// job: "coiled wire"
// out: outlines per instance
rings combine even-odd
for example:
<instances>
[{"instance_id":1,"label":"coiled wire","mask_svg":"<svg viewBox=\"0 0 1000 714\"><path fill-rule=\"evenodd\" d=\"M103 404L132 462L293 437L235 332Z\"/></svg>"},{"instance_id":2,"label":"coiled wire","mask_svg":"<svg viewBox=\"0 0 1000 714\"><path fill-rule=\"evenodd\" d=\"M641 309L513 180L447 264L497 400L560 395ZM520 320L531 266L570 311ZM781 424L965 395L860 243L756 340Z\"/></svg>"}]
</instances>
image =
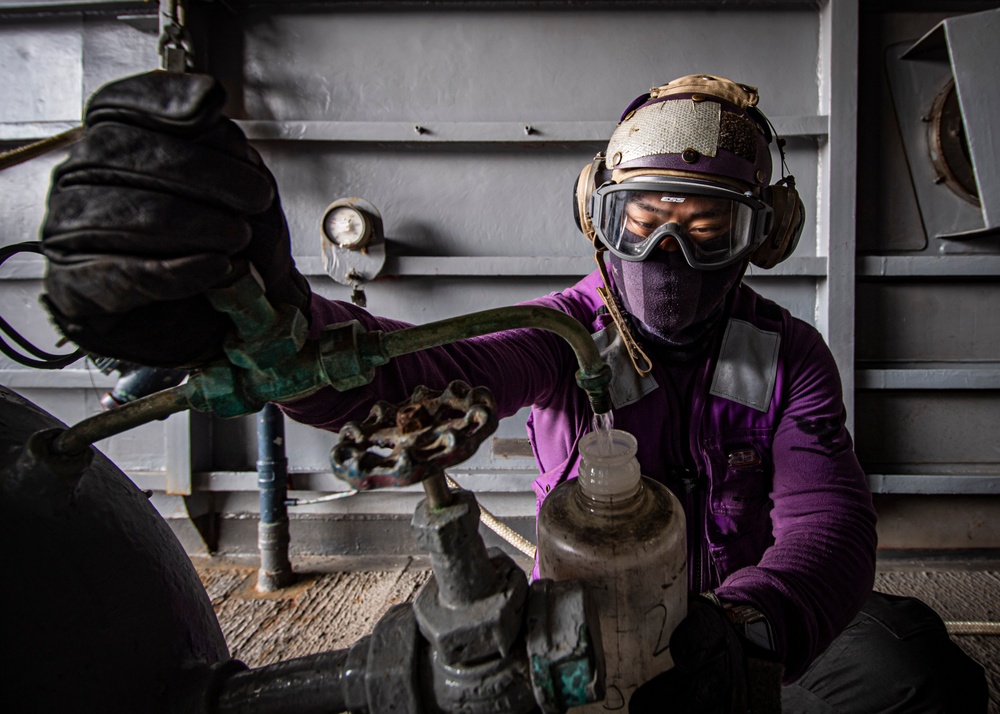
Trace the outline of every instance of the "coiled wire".
<instances>
[{"instance_id":1,"label":"coiled wire","mask_svg":"<svg viewBox=\"0 0 1000 714\"><path fill-rule=\"evenodd\" d=\"M22 365L39 369L60 369L80 359L85 354L80 350L61 355L49 353L38 348L25 338L4 319L0 316L0 331L31 357L21 353L16 350L2 338L0 338L0 352L12 360ZM0 266L12 256L24 252L41 254L41 243L37 241L30 241L10 245L0 248Z\"/></svg>"}]
</instances>

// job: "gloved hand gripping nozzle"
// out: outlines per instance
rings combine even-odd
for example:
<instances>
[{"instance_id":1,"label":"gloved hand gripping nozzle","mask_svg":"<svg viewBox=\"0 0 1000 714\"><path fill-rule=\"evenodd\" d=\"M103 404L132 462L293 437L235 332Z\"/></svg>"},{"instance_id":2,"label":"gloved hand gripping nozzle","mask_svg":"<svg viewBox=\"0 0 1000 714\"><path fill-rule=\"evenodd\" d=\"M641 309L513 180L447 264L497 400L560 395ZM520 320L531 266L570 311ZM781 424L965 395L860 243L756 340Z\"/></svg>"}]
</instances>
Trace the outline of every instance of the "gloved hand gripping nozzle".
<instances>
[{"instance_id":1,"label":"gloved hand gripping nozzle","mask_svg":"<svg viewBox=\"0 0 1000 714\"><path fill-rule=\"evenodd\" d=\"M365 333L355 321L329 327L316 340L306 341L311 292L307 280L295 268L288 229L274 176L238 126L224 115L226 93L221 83L207 75L154 71L105 84L87 101L83 135L53 174L40 247L48 261L43 301L61 331L84 350L145 366L197 368L185 385L83 422L55 442L65 452L82 450L95 440L189 407L227 417L256 412L267 402L289 401L330 385L340 391L370 382L374 368L399 355L459 339L515 327L539 327L557 332L570 341L580 360L579 382L590 394L598 414L610 409L606 388L610 375L585 329L568 315L536 307L505 308L391 333Z\"/></svg>"}]
</instances>

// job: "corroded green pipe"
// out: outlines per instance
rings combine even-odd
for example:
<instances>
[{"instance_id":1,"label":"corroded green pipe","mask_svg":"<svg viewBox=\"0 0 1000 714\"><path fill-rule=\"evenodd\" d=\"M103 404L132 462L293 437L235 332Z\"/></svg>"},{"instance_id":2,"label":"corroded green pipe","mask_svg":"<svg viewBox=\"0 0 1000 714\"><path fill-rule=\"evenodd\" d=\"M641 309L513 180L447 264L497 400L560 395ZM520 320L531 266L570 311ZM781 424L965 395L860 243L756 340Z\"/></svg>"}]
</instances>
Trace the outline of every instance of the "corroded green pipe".
<instances>
[{"instance_id":1,"label":"corroded green pipe","mask_svg":"<svg viewBox=\"0 0 1000 714\"><path fill-rule=\"evenodd\" d=\"M188 409L191 405L188 393L188 384L155 393L83 420L60 434L54 441L52 447L59 454L76 454L83 451L92 444L98 441L151 421L163 419L172 414Z\"/></svg>"},{"instance_id":2,"label":"corroded green pipe","mask_svg":"<svg viewBox=\"0 0 1000 714\"><path fill-rule=\"evenodd\" d=\"M581 323L571 316L556 309L529 305L496 308L445 319L396 331L382 333L381 342L385 355L388 359L461 340L512 329L527 328L543 329L557 334L568 342L576 355L581 371L588 373L598 373L605 365L593 339Z\"/></svg>"},{"instance_id":3,"label":"corroded green pipe","mask_svg":"<svg viewBox=\"0 0 1000 714\"><path fill-rule=\"evenodd\" d=\"M542 329L554 333L567 341L577 358L579 369L576 375L578 384L588 392L595 413L607 413L611 408L608 387L611 376L610 369L602 359L593 338L582 324L570 315L555 309L539 306L524 305L497 308L455 317L391 332L382 333L379 341L382 352L387 359L469 338L511 329L526 328Z\"/></svg>"},{"instance_id":4,"label":"corroded green pipe","mask_svg":"<svg viewBox=\"0 0 1000 714\"><path fill-rule=\"evenodd\" d=\"M273 352L275 334L284 334L280 326L272 326L260 340L252 341L237 350L227 348L230 358L241 362L241 367L224 361L214 363L191 375L187 383L149 396L85 419L59 436L52 446L58 453L76 454L99 440L186 409L212 412L226 418L257 412L266 402L280 402L304 397L328 386L342 390L370 383L375 368L399 356L477 336L518 328L544 329L567 340L578 360L577 384L587 392L596 414L610 412L610 368L604 363L593 340L584 326L567 314L551 308L536 306L510 306L459 316L391 332L364 332L356 320L326 329L317 341L307 342L301 349L266 368L255 367L260 352Z\"/></svg>"}]
</instances>

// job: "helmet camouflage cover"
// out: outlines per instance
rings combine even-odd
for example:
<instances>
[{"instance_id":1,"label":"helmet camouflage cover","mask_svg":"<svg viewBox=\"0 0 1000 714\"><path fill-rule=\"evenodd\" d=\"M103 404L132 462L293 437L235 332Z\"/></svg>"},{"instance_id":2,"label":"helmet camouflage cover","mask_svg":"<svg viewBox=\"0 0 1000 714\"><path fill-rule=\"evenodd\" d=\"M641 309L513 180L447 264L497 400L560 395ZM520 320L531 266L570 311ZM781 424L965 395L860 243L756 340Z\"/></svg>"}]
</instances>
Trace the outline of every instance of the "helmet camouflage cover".
<instances>
[{"instance_id":1,"label":"helmet camouflage cover","mask_svg":"<svg viewBox=\"0 0 1000 714\"><path fill-rule=\"evenodd\" d=\"M701 74L686 76L650 90L649 94L637 98L625 111L609 142L606 154L606 166L614 171L614 180L619 181L643 172L635 169L656 169L655 173L737 181L741 187L758 188L768 185L771 175L770 132L765 117L756 107L758 96L756 89L721 77Z\"/></svg>"}]
</instances>

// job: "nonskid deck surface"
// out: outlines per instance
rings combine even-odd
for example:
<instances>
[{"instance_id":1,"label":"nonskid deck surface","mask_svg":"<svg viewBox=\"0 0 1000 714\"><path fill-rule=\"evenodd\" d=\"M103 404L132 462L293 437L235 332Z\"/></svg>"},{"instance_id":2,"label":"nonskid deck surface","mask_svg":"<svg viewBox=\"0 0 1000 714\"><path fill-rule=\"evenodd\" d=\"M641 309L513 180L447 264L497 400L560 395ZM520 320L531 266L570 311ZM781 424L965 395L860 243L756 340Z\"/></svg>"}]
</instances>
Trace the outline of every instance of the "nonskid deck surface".
<instances>
[{"instance_id":1,"label":"nonskid deck surface","mask_svg":"<svg viewBox=\"0 0 1000 714\"><path fill-rule=\"evenodd\" d=\"M968 654L986 668L990 691L990 703L989 714L1000 714L1000 632L995 632L1000 624L993 626L994 634L959 634L960 623L968 621L977 622L1000 623L1000 568L985 570L966 569L950 570L917 568L877 572L875 588L883 592L914 596L934 608L946 623L952 633L952 639Z\"/></svg>"},{"instance_id":2,"label":"nonskid deck surface","mask_svg":"<svg viewBox=\"0 0 1000 714\"><path fill-rule=\"evenodd\" d=\"M410 601L431 573L426 562L405 559L373 564L370 569L360 570L346 562L303 561L294 563L299 578L291 587L268 595L255 592L256 570L252 565L196 561L196 565L214 607L233 656L252 668L317 652L347 648L370 631L376 622L394 604ZM933 607L946 622L974 621L1000 622L1000 564L991 561L984 570L975 564L950 565L931 562L892 561L880 564L875 587L882 592L915 596ZM1000 714L1000 635L952 634L954 641L987 669L991 695L990 714Z\"/></svg>"}]
</instances>

